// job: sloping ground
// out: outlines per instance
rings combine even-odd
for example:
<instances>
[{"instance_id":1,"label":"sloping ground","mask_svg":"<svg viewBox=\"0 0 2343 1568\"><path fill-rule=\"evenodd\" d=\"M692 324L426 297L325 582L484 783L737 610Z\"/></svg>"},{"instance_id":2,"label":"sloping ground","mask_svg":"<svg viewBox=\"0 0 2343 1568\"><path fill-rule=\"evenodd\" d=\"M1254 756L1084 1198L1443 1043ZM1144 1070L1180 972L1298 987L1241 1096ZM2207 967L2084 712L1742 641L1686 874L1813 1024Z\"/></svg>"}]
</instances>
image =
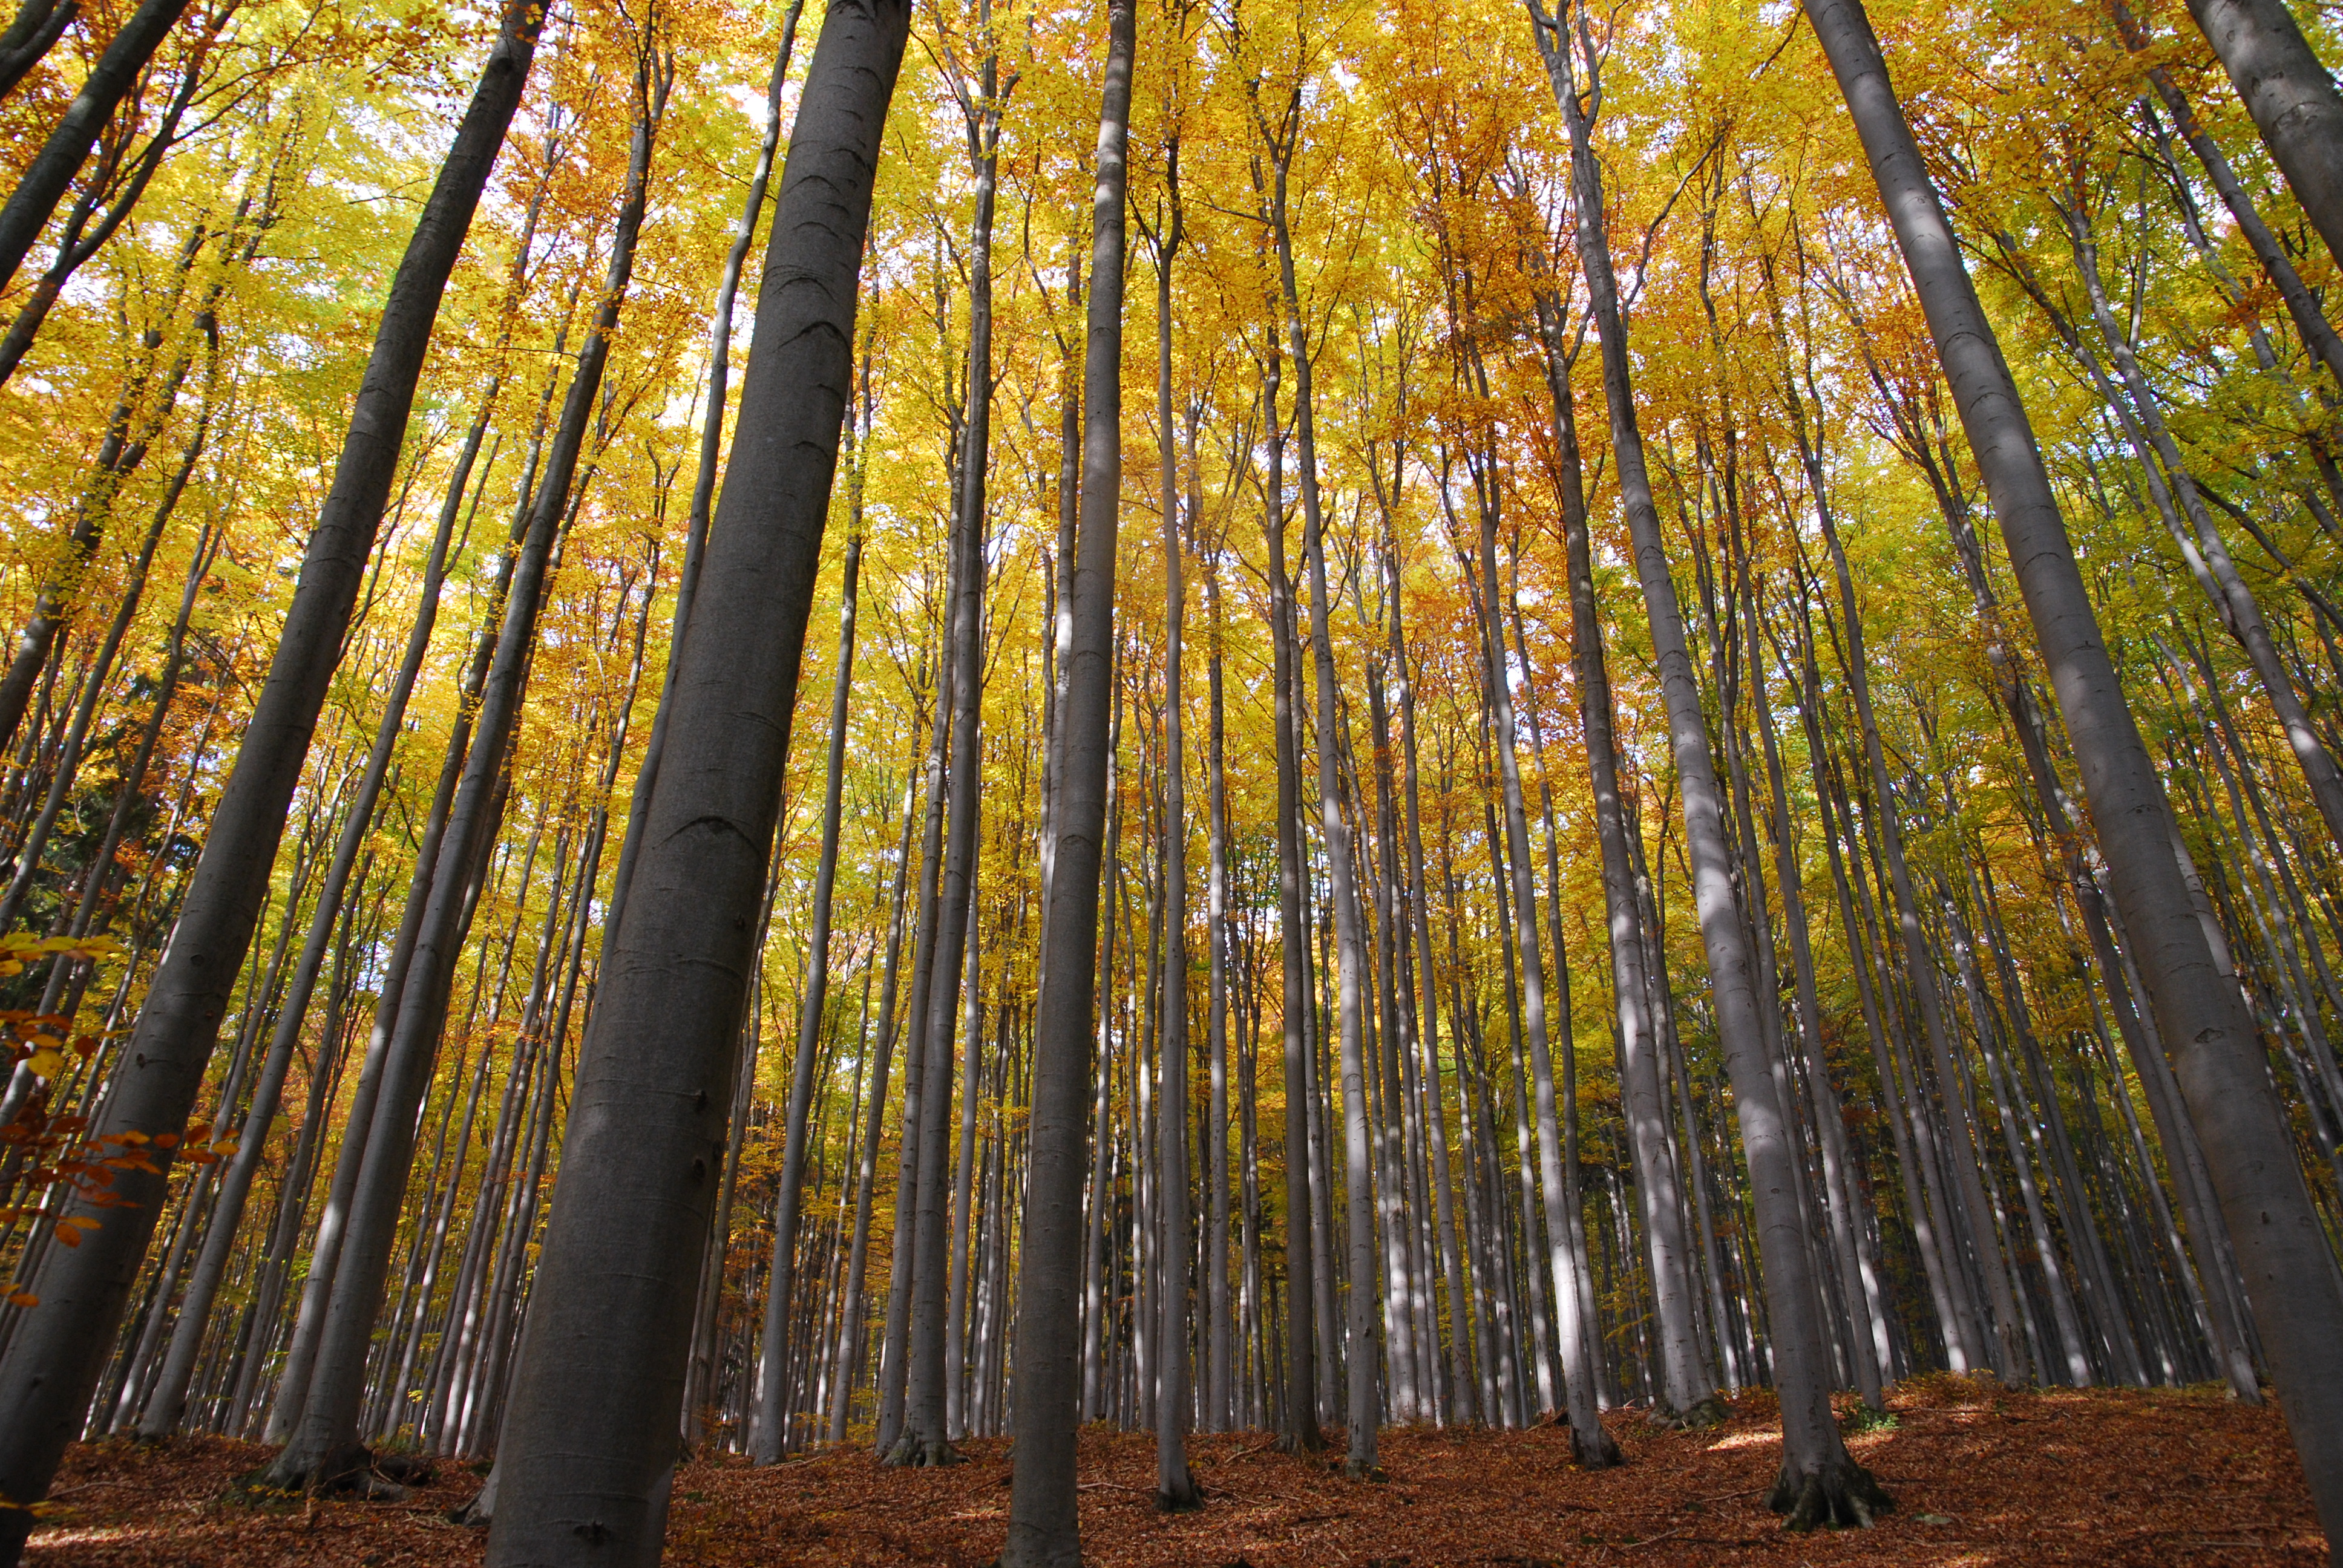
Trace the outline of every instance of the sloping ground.
<instances>
[{"instance_id":1,"label":"sloping ground","mask_svg":"<svg viewBox=\"0 0 2343 1568\"><path fill-rule=\"evenodd\" d=\"M1085 1439L1081 1467L1086 1559L1106 1568L1294 1568L1698 1564L2189 1564L2193 1568L2311 1567L2326 1559L2298 1469L2275 1409L2243 1410L2211 1392L2016 1393L1938 1377L1906 1385L1891 1401L1896 1425L1851 1436L1849 1444L1897 1500L1898 1511L1875 1531L1790 1536L1762 1506L1780 1451L1763 1394L1744 1397L1725 1427L1691 1435L1651 1432L1629 1411L1611 1416L1630 1468L1590 1476L1565 1469L1561 1432L1387 1432L1379 1446L1387 1481L1365 1487L1267 1448L1261 1434L1197 1438L1191 1450L1209 1505L1199 1514L1167 1519L1152 1512L1152 1439L1101 1432ZM55 1497L68 1511L35 1535L28 1561L44 1568L466 1568L482 1561L483 1533L445 1522L479 1481L460 1469L400 1503L334 1502L263 1508L232 1499L231 1480L266 1457L257 1446L206 1439L148 1452L110 1442L75 1450ZM1005 1442L971 1443L970 1463L945 1471L880 1471L861 1450L809 1458L761 1472L729 1461L689 1465L679 1478L667 1561L691 1568L922 1564L978 1568L1000 1551L1009 1495Z\"/></svg>"}]
</instances>

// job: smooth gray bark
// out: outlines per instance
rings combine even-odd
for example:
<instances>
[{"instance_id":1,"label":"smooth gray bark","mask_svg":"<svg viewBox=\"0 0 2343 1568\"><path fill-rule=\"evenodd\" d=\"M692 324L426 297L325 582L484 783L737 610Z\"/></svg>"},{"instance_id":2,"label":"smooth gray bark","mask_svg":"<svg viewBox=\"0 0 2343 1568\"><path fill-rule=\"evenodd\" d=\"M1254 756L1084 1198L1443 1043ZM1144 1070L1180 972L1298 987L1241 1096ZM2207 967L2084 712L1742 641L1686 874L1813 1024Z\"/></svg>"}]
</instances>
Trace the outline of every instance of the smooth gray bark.
<instances>
[{"instance_id":1,"label":"smooth gray bark","mask_svg":"<svg viewBox=\"0 0 2343 1568\"><path fill-rule=\"evenodd\" d=\"M1114 658L1114 578L1121 502L1121 320L1125 276L1127 156L1135 29L1133 0L1108 0L1109 39L1095 165L1089 327L1085 354L1081 529L1069 613L1061 807L1052 822L1056 843L1047 916L1051 952L1036 1007L1028 1182L1013 1343L1012 1486L1002 1568L1081 1568L1075 1447L1082 1373L1079 1345L1086 1129L1101 851L1106 813Z\"/></svg>"},{"instance_id":2,"label":"smooth gray bark","mask_svg":"<svg viewBox=\"0 0 2343 1568\"><path fill-rule=\"evenodd\" d=\"M239 1134L239 1145L224 1176L213 1223L190 1282L162 1373L140 1422L140 1435L150 1441L176 1431L214 1296L226 1268L242 1210L265 1152L282 1086L307 1020L308 1006L337 921L353 869L370 830L407 708L433 631L450 541L495 400L492 387L458 456L425 567L416 615L365 766L317 900L302 952L282 1000L269 1050Z\"/></svg>"},{"instance_id":3,"label":"smooth gray bark","mask_svg":"<svg viewBox=\"0 0 2343 1568\"><path fill-rule=\"evenodd\" d=\"M573 481L595 423L602 385L648 204L651 154L671 78L658 63L658 41L647 31L640 38L629 164L596 313L579 350L513 572L471 744L431 878L429 900L404 980L343 1245L299 1427L270 1469L276 1485L334 1485L346 1469L338 1456L358 1439L369 1352L414 1157L418 1119L441 1044L455 974L476 899L475 885L498 826L499 785L518 728L550 565L569 516Z\"/></svg>"},{"instance_id":4,"label":"smooth gray bark","mask_svg":"<svg viewBox=\"0 0 2343 1568\"><path fill-rule=\"evenodd\" d=\"M441 296L528 75L542 15L533 5L508 6L498 36L395 277L319 524L307 546L291 609L182 903L174 937L155 977L95 1137L183 1131L267 887L275 850L395 475L409 410ZM87 1403L163 1202L168 1155L153 1173L126 1172L113 1189L123 1203L89 1215L98 1225L77 1248L51 1250L29 1286L41 1303L22 1320L0 1364L0 1493L23 1502L42 1497ZM30 1516L10 1510L0 1521L0 1563L13 1564L20 1553Z\"/></svg>"},{"instance_id":5,"label":"smooth gray bark","mask_svg":"<svg viewBox=\"0 0 2343 1568\"><path fill-rule=\"evenodd\" d=\"M1715 1011L1746 1162L1784 1432L1784 1461L1768 1502L1798 1529L1824 1523L1865 1524L1889 1503L1865 1470L1849 1459L1828 1401L1830 1369L1820 1334L1822 1307L1792 1168L1794 1133L1776 1095L1757 1014L1753 960L1732 881L1722 804L1695 676L1652 496L1633 398L1628 346L1607 246L1603 184L1574 78L1571 37L1544 16L1540 0L1530 0L1534 26L1571 140L1580 258L1589 284L1591 313L1599 337L1615 465L1665 702L1693 875L1694 904L1713 988Z\"/></svg>"},{"instance_id":6,"label":"smooth gray bark","mask_svg":"<svg viewBox=\"0 0 2343 1568\"><path fill-rule=\"evenodd\" d=\"M1307 925L1302 901L1301 790L1294 669L1292 588L1286 563L1282 479L1283 428L1277 408L1282 357L1272 333L1263 380L1262 403L1268 426L1265 527L1271 604L1282 975L1281 1032L1285 1113L1282 1158L1285 1184L1287 1348L1282 1449L1316 1453L1324 1444L1317 1397L1318 1273L1310 1143L1306 1025L1310 1004L1306 966Z\"/></svg>"},{"instance_id":7,"label":"smooth gray bark","mask_svg":"<svg viewBox=\"0 0 2343 1568\"><path fill-rule=\"evenodd\" d=\"M2343 98L2329 73L2315 55L2284 0L2188 0L2188 8L2245 103L2270 154L2304 211L2338 260L2343 262Z\"/></svg>"},{"instance_id":8,"label":"smooth gray bark","mask_svg":"<svg viewBox=\"0 0 2343 1568\"><path fill-rule=\"evenodd\" d=\"M78 0L20 0L15 15L5 32L0 34L0 96L7 94L46 55L79 13Z\"/></svg>"},{"instance_id":9,"label":"smooth gray bark","mask_svg":"<svg viewBox=\"0 0 2343 1568\"><path fill-rule=\"evenodd\" d=\"M695 480L689 500L685 550L679 576L667 668L661 694L630 796L628 815L604 922L605 933L614 931L623 917L643 823L664 753L669 693L680 661L676 657L687 633L705 556L706 540L721 456L729 388L730 347L739 280L764 208L781 132L780 98L787 81L804 0L791 0L783 16L779 45L767 90L764 125L739 217L735 221L713 305Z\"/></svg>"},{"instance_id":10,"label":"smooth gray bark","mask_svg":"<svg viewBox=\"0 0 2343 1568\"><path fill-rule=\"evenodd\" d=\"M1540 304L1549 396L1559 450L1574 671L1601 862L1622 1081L1622 1103L1655 1301L1665 1412L1674 1418L1705 1420L1716 1389L1700 1352L1694 1317L1696 1291L1683 1221L1684 1201L1663 1106L1655 1039L1645 1002L1647 970L1614 728L1614 709L1593 568L1581 461L1557 301Z\"/></svg>"},{"instance_id":11,"label":"smooth gray bark","mask_svg":"<svg viewBox=\"0 0 2343 1568\"><path fill-rule=\"evenodd\" d=\"M1835 574L1843 616L1847 676L1873 793L1872 800L1906 962L1906 971L1929 1045L1946 1121L1954 1136L1946 1156L1958 1201L1953 1213L1966 1216L1978 1272L1986 1284L1990 1308L1994 1369L2004 1380L2032 1381L2012 1285L1980 1174L1983 1152L1962 1091L1964 1077L1952 1054L1936 961L1921 928L1918 899L1907 861L1900 814L1870 693L1863 629L1852 577L1826 502L1817 498L1816 515ZM1926 1110L1924 1091L1916 1108ZM1965 1296L1956 1294L1956 1311Z\"/></svg>"},{"instance_id":12,"label":"smooth gray bark","mask_svg":"<svg viewBox=\"0 0 2343 1568\"><path fill-rule=\"evenodd\" d=\"M1189 1076L1186 799L1182 668L1185 589L1172 393L1172 266L1185 231L1178 182L1179 141L1175 133L1168 144L1165 176L1171 217L1154 236L1157 269L1157 421L1165 586L1163 815L1163 963L1160 1025L1161 1088L1157 1141L1161 1276L1155 1433L1157 1444L1156 1506L1160 1512L1191 1512L1203 1503L1185 1455L1192 1387L1187 1087ZM1225 1251L1224 1216L1217 1237Z\"/></svg>"},{"instance_id":13,"label":"smooth gray bark","mask_svg":"<svg viewBox=\"0 0 2343 1568\"><path fill-rule=\"evenodd\" d=\"M904 1426L882 1458L888 1464L936 1465L957 1462L950 1439L947 1367L949 1241L946 1160L957 1027L962 997L961 968L970 940L980 825L983 598L987 566L983 548L992 393L990 252L996 181L990 176L994 145L988 136L978 156L975 212L971 226L970 384L950 538L951 583L945 654L952 668L947 829L936 906L935 937L926 996L916 1202L914 1206ZM975 1093L973 1075L964 1081L963 1093Z\"/></svg>"},{"instance_id":14,"label":"smooth gray bark","mask_svg":"<svg viewBox=\"0 0 2343 1568\"><path fill-rule=\"evenodd\" d=\"M498 1453L501 1493L488 1548L492 1564L653 1563L660 1553L702 1248L708 1243L760 901L779 815L790 719L852 371L854 312L881 136L909 30L909 6L897 0L836 0L827 12L791 138L733 443L683 660L669 699L675 706L626 920L604 949L595 1020L581 1048L561 1161Z\"/></svg>"},{"instance_id":15,"label":"smooth gray bark","mask_svg":"<svg viewBox=\"0 0 2343 1568\"><path fill-rule=\"evenodd\" d=\"M807 1151L808 1123L828 990L833 895L842 819L845 759L862 539L859 532L848 540L842 578L839 637L827 755L822 835L812 900L806 972L784 1129L760 1350L760 1373L749 1451L752 1463L776 1463L789 1446L785 1412L789 1321Z\"/></svg>"},{"instance_id":16,"label":"smooth gray bark","mask_svg":"<svg viewBox=\"0 0 2343 1568\"><path fill-rule=\"evenodd\" d=\"M1806 9L1848 104L1914 282L2004 537L2073 746L2114 899L2200 1141L2242 1271L2254 1319L2332 1553L2343 1541L2343 1292L2242 998L2200 923L2174 848L2171 810L2114 669L2027 417L1902 112L1868 20L1855 0L1811 0Z\"/></svg>"}]
</instances>

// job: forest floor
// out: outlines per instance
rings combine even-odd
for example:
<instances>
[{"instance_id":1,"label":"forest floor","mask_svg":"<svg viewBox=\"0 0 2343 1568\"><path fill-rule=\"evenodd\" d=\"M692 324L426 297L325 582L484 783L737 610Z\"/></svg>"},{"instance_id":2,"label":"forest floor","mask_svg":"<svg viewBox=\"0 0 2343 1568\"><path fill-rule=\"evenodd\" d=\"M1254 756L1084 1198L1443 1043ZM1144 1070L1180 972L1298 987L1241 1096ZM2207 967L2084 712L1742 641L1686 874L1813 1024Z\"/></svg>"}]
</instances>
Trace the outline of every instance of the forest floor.
<instances>
[{"instance_id":1,"label":"forest floor","mask_svg":"<svg viewBox=\"0 0 2343 1568\"><path fill-rule=\"evenodd\" d=\"M1631 1410L1608 1416L1629 1467L1592 1475L1569 1469L1564 1432L1388 1430L1378 1442L1385 1481L1359 1486L1318 1464L1273 1452L1259 1433L1194 1438L1191 1461L1208 1499L1201 1513L1167 1517L1153 1511L1153 1442L1147 1434L1085 1433L1081 1454L1085 1561L1108 1568L1560 1568L1560 1564L1707 1565L2187 1563L2192 1568L2323 1564L2325 1553L2298 1464L2275 1408L2244 1409L2213 1390L2026 1393L1942 1376L1908 1382L1890 1398L1893 1425L1849 1433L1849 1446L1895 1498L1897 1509L1875 1530L1789 1534L1763 1505L1780 1451L1768 1395L1744 1395L1725 1426L1694 1434L1654 1431ZM27 1561L41 1568L467 1568L482 1561L486 1534L446 1519L480 1483L469 1468L448 1467L402 1503L251 1503L233 1489L266 1454L259 1446L204 1438L149 1449L111 1441L74 1449L54 1493L60 1510L33 1537ZM880 1470L860 1448L756 1470L730 1458L690 1464L678 1476L666 1561L683 1568L920 1564L975 1568L994 1559L1004 1538L1009 1478L1005 1441L968 1443L969 1463L940 1471Z\"/></svg>"}]
</instances>

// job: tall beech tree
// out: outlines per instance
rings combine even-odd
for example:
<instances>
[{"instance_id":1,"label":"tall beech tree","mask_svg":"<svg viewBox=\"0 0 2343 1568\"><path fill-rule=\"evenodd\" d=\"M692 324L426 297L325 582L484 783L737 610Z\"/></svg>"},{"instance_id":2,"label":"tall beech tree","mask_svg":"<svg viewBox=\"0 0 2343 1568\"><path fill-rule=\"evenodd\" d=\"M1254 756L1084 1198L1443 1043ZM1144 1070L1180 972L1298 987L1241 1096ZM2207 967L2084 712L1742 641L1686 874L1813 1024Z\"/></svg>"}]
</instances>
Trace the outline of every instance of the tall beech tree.
<instances>
[{"instance_id":1,"label":"tall beech tree","mask_svg":"<svg viewBox=\"0 0 2343 1568\"><path fill-rule=\"evenodd\" d=\"M1592 146L1590 117L1577 93L1573 56L1581 44L1592 95L1599 96L1598 66L1583 12L1567 11L1555 20L1531 0L1534 27L1569 136L1579 255L1600 349L1618 480L1665 703L1692 870L1695 908L1749 1180L1784 1431L1784 1462L1768 1503L1795 1527L1870 1522L1891 1504L1867 1471L1849 1459L1833 1415L1810 1243L1793 1175L1795 1129L1776 1091L1759 1026L1752 957L1734 890L1718 785L1697 684L1652 496L1635 407L1625 327L1604 226L1604 185Z\"/></svg>"},{"instance_id":2,"label":"tall beech tree","mask_svg":"<svg viewBox=\"0 0 2343 1568\"><path fill-rule=\"evenodd\" d=\"M278 1455L270 1473L278 1486L330 1484L345 1466L338 1457L357 1442L367 1366L432 1063L441 1044L477 863L495 825L499 791L529 669L545 585L593 421L649 196L653 149L671 84L672 62L652 11L636 29L629 160L596 312L582 342L515 557L471 741L430 879L424 917L403 983L340 1258L299 1428Z\"/></svg>"},{"instance_id":3,"label":"tall beech tree","mask_svg":"<svg viewBox=\"0 0 2343 1568\"><path fill-rule=\"evenodd\" d=\"M184 14L188 0L142 0L120 25L0 207L0 287L12 281L116 109L135 89L146 65ZM33 22L18 48L55 35L42 22ZM0 714L0 735L14 729L13 716ZM11 38L31 17L26 7L10 31Z\"/></svg>"},{"instance_id":4,"label":"tall beech tree","mask_svg":"<svg viewBox=\"0 0 2343 1568\"><path fill-rule=\"evenodd\" d=\"M2284 0L2189 0L2188 9L2244 101L2268 151L2332 256L2343 258L2343 94L2309 45Z\"/></svg>"},{"instance_id":5,"label":"tall beech tree","mask_svg":"<svg viewBox=\"0 0 2343 1568\"><path fill-rule=\"evenodd\" d=\"M173 940L139 1012L125 1070L96 1136L176 1137L186 1125L267 886L275 849L397 472L407 422L443 294L527 80L543 16L532 4L518 0L504 9L499 31L393 282L319 522L305 548L298 589L184 899ZM85 1405L160 1211L172 1151L164 1144L152 1171L129 1173L113 1187L122 1201L98 1215L83 1244L47 1253L28 1289L37 1302L0 1357L0 1493L23 1502L42 1497ZM0 1561L15 1562L31 1516L11 1509L0 1522Z\"/></svg>"},{"instance_id":6,"label":"tall beech tree","mask_svg":"<svg viewBox=\"0 0 2343 1568\"><path fill-rule=\"evenodd\" d=\"M496 1563L657 1560L663 1536L699 1259L728 1129L730 1085L757 920L780 800L782 768L843 421L852 390L855 310L880 141L909 32L909 5L847 0L827 10L790 137L731 450L679 671L668 699L674 706L626 924L611 935L594 1023L581 1053L544 1248L499 1453L502 1492L488 1539ZM628 1373L604 1387L573 1375L581 1353Z\"/></svg>"},{"instance_id":7,"label":"tall beech tree","mask_svg":"<svg viewBox=\"0 0 2343 1568\"><path fill-rule=\"evenodd\" d=\"M849 536L842 572L839 642L831 706L820 846L812 908L812 925L784 1125L784 1147L774 1210L773 1243L760 1350L766 1378L759 1389L752 1457L761 1463L778 1462L788 1445L784 1376L809 1125L829 984L832 912L840 836L842 824L845 753L853 662L856 608L862 542L859 530Z\"/></svg>"},{"instance_id":8,"label":"tall beech tree","mask_svg":"<svg viewBox=\"0 0 2343 1568\"><path fill-rule=\"evenodd\" d=\"M1101 871L1110 768L1116 557L1121 504L1121 324L1127 247L1128 153L1136 28L1133 0L1107 0L1108 45L1095 156L1084 371L1080 533L1067 621L1065 695L1058 713L1065 735L1048 916L1051 962L1042 973L1035 1016L1035 1055L1026 1219L1018 1281L1020 1308L1014 1333L1014 1455L1004 1568L1080 1568L1076 1457L1082 1359L1077 1354L1089 1060L1091 1051Z\"/></svg>"},{"instance_id":9,"label":"tall beech tree","mask_svg":"<svg viewBox=\"0 0 2343 1568\"><path fill-rule=\"evenodd\" d=\"M1833 0L1785 35L1759 8L1239 5L839 7L799 52L800 13L588 0L512 112L519 143L458 244L438 165L494 18L390 15L362 1L310 26L226 2L172 28L42 224L0 356L0 616L22 633L0 690L0 1378L11 1500L72 1435L267 1441L256 1477L386 1497L418 1462L493 1464L468 1510L503 1563L653 1558L674 1469L852 1444L924 1464L1014 1433L1009 1560L1072 1563L1101 1431L1153 1434L1160 1503L1200 1502L1215 1462L1270 1442L1413 1479L1390 1424L1566 1425L1581 1467L1655 1423L1784 1419L1776 1503L1791 1525L1861 1523L1883 1504L1832 1422L1926 1375L2277 1396L2321 1481L2343 1120L2343 451L2318 224L2182 14L1910 11L1888 33L1906 122L1862 21ZM15 177L130 15L24 0L0 14L0 104L21 123ZM837 612L809 743L791 747L806 631ZM1146 242L1142 345L1126 337L1129 222ZM780 222L767 243L772 166L801 105ZM294 569L343 446L319 561Z\"/></svg>"},{"instance_id":10,"label":"tall beech tree","mask_svg":"<svg viewBox=\"0 0 2343 1568\"><path fill-rule=\"evenodd\" d=\"M1807 8L1861 138L2005 540L2074 750L2115 906L2137 950L2137 966L2206 1155L2285 1414L2331 1544L2343 1539L2343 1287L2298 1164L2276 1152L2291 1147L2269 1080L2255 1049L2256 1030L2225 960L2210 947L2175 847L2171 810L2114 669L2026 410L1913 139L1865 13L1852 0L1816 0Z\"/></svg>"}]
</instances>

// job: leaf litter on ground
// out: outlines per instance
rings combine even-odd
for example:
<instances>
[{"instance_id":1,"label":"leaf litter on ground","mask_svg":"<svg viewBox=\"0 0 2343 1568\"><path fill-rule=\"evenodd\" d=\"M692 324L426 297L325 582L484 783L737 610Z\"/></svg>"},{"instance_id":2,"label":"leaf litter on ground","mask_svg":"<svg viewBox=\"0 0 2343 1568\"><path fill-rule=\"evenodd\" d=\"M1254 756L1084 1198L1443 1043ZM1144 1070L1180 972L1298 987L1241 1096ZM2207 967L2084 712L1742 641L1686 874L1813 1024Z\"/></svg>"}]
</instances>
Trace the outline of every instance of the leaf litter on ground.
<instances>
[{"instance_id":1,"label":"leaf litter on ground","mask_svg":"<svg viewBox=\"0 0 2343 1568\"><path fill-rule=\"evenodd\" d=\"M1571 1564L1824 1568L1829 1564L2187 1564L2191 1568L2312 1568L2327 1556L2296 1459L2276 1407L2245 1408L2216 1390L2024 1392L1941 1374L1907 1382L1891 1396L1886 1421L1844 1411L1848 1445L1898 1503L1876 1530L1790 1534L1764 1504L1779 1455L1779 1427L1768 1395L1744 1394L1725 1425L1692 1432L1660 1432L1626 1409L1605 1417L1632 1462L1601 1474L1573 1471L1564 1430L1390 1429L1378 1440L1384 1483L1353 1484L1325 1462L1277 1452L1261 1432L1195 1436L1190 1454L1208 1505L1196 1514L1155 1512L1151 1435L1086 1430L1079 1452L1085 1562L1104 1568L1552 1568ZM235 1485L268 1451L223 1439L189 1439L153 1447L112 1439L72 1451L27 1557L37 1568L472 1568L483 1561L486 1533L447 1522L482 1480L470 1467L445 1464L401 1502L252 1501ZM967 1463L941 1470L882 1470L858 1446L758 1470L731 1456L695 1461L678 1473L665 1561L680 1568L981 1567L1001 1550L1009 1497L1006 1441L966 1442Z\"/></svg>"}]
</instances>

